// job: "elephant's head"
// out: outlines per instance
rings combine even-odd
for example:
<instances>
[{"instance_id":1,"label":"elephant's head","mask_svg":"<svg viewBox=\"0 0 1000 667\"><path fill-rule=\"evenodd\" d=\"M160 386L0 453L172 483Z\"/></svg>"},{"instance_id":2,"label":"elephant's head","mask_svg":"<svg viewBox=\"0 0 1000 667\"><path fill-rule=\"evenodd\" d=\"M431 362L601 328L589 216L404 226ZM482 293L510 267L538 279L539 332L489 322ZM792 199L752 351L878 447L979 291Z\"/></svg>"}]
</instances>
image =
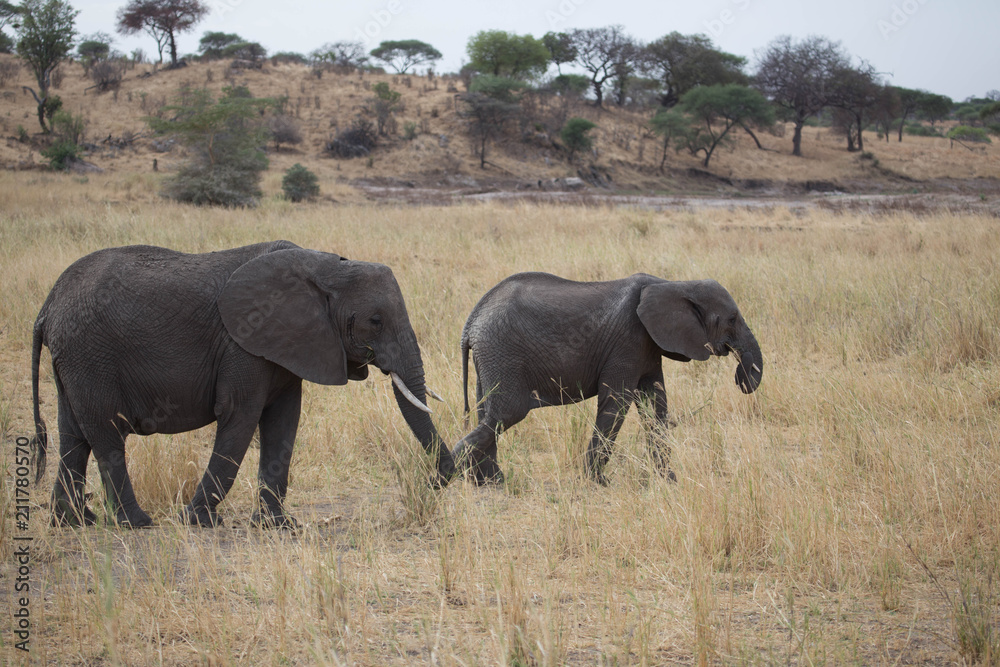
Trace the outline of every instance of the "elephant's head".
<instances>
[{"instance_id":1,"label":"elephant's head","mask_svg":"<svg viewBox=\"0 0 1000 667\"><path fill-rule=\"evenodd\" d=\"M352 261L329 253L298 248L273 251L249 261L233 273L219 296L218 305L226 330L244 350L278 364L305 380L329 385L367 378L369 363L393 378L395 398L409 427L427 450L438 449L439 482L446 483L454 469L451 453L438 434L430 418L420 350L407 313L402 293L390 269L380 264Z\"/></svg>"},{"instance_id":2,"label":"elephant's head","mask_svg":"<svg viewBox=\"0 0 1000 667\"><path fill-rule=\"evenodd\" d=\"M754 392L761 382L763 362L760 349L756 339L744 320L735 302L727 290L714 280L651 283L643 288L637 310L639 318L653 340L669 358L683 361L708 359L710 355L725 356L732 350L739 360L735 376L736 383L744 393Z\"/></svg>"}]
</instances>

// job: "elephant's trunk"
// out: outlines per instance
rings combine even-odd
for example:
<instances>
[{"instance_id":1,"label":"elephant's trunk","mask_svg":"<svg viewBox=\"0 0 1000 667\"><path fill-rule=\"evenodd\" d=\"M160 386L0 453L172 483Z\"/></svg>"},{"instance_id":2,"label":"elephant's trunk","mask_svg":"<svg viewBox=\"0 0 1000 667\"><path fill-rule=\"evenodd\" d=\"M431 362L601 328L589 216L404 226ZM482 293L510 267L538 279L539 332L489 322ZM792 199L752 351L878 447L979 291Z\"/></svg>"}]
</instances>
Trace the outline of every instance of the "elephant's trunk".
<instances>
[{"instance_id":1,"label":"elephant's trunk","mask_svg":"<svg viewBox=\"0 0 1000 667\"><path fill-rule=\"evenodd\" d=\"M756 339L748 329L746 334L733 349L737 354L739 361L735 375L735 381L743 393L748 394L754 392L758 387L762 378L763 361L760 348Z\"/></svg>"},{"instance_id":2,"label":"elephant's trunk","mask_svg":"<svg viewBox=\"0 0 1000 667\"><path fill-rule=\"evenodd\" d=\"M395 354L382 356L376 351L375 362L378 367L392 376L394 394L401 413L410 429L426 451L437 453L438 483L442 486L446 484L454 472L454 463L451 452L438 433L430 417L430 410L427 406L427 390L425 386L423 366L415 335L408 331L408 335L400 337L400 346L393 346Z\"/></svg>"}]
</instances>

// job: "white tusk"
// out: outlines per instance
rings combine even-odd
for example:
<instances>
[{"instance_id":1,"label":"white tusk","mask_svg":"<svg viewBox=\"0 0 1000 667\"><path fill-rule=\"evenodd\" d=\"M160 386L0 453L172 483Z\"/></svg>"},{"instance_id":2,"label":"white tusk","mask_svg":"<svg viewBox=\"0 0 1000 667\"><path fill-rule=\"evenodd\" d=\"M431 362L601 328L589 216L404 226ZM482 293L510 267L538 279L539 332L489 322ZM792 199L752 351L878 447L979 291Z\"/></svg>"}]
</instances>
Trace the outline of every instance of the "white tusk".
<instances>
[{"instance_id":1,"label":"white tusk","mask_svg":"<svg viewBox=\"0 0 1000 667\"><path fill-rule=\"evenodd\" d=\"M393 381L399 390L403 395L408 400L415 406L426 413L432 413L432 410L418 399L406 386L402 379L395 372L391 372L390 375Z\"/></svg>"},{"instance_id":2,"label":"white tusk","mask_svg":"<svg viewBox=\"0 0 1000 667\"><path fill-rule=\"evenodd\" d=\"M441 396L431 389L425 385L425 390L429 396L440 402L444 402L444 400Z\"/></svg>"},{"instance_id":3,"label":"white tusk","mask_svg":"<svg viewBox=\"0 0 1000 667\"><path fill-rule=\"evenodd\" d=\"M762 373L761 369L755 363L751 365L752 369L753 370L758 373Z\"/></svg>"}]
</instances>

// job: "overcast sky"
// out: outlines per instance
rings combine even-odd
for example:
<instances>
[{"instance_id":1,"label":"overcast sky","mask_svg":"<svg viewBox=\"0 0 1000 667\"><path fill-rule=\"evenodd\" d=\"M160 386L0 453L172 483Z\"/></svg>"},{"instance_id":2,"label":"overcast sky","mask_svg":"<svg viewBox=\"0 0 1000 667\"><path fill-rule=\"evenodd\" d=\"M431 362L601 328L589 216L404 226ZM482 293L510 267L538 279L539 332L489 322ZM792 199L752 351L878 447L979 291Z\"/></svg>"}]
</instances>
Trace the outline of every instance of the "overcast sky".
<instances>
[{"instance_id":1,"label":"overcast sky","mask_svg":"<svg viewBox=\"0 0 1000 667\"><path fill-rule=\"evenodd\" d=\"M317 0L204 0L212 9L210 16L179 40L179 53L194 53L203 32L222 30L262 44L269 52L292 51L305 54L327 42L343 40L364 41L369 50L383 40L419 39L435 46L445 56L436 69L440 72L457 71L464 61L467 39L480 30L497 29L540 37L546 32L620 24L634 37L647 42L673 31L706 34L720 49L749 58L752 68L754 51L784 33L798 38L815 33L841 42L851 55L870 61L892 84L946 94L958 101L1000 88L1000 0L749 0L665 1L639 0L517 0L499 3L470 0L356 0L349 2L321 2ZM156 57L155 42L147 36L126 39L114 33L115 13L126 1L69 0L80 13L76 25L81 36L101 30L115 35L115 48L127 52L140 47L150 56Z\"/></svg>"}]
</instances>

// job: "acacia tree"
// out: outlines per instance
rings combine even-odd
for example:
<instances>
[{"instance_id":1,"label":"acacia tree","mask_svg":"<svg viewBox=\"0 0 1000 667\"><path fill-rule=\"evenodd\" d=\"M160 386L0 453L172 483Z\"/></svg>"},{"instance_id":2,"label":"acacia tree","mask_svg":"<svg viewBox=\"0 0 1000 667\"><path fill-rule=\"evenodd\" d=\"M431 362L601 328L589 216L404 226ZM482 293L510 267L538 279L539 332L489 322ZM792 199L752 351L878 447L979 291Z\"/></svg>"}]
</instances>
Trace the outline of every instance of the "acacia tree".
<instances>
[{"instance_id":1,"label":"acacia tree","mask_svg":"<svg viewBox=\"0 0 1000 667\"><path fill-rule=\"evenodd\" d=\"M467 52L472 68L484 74L513 79L527 79L544 73L550 58L550 53L542 42L530 35L519 35L499 30L481 31L470 38L467 44Z\"/></svg>"},{"instance_id":2,"label":"acacia tree","mask_svg":"<svg viewBox=\"0 0 1000 667\"><path fill-rule=\"evenodd\" d=\"M880 102L884 87L878 80L874 67L863 61L857 68L849 65L835 68L832 73L831 85L826 95L827 103L839 111L835 119L846 135L848 151L864 151L863 129L873 117Z\"/></svg>"},{"instance_id":3,"label":"acacia tree","mask_svg":"<svg viewBox=\"0 0 1000 667\"><path fill-rule=\"evenodd\" d=\"M808 118L817 114L828 105L828 94L833 73L840 68L849 67L849 58L838 43L822 37L812 36L795 43L788 35L775 38L760 52L755 54L757 61L755 84L770 100L787 114L794 123L792 155L801 156L801 141L803 125Z\"/></svg>"},{"instance_id":4,"label":"acacia tree","mask_svg":"<svg viewBox=\"0 0 1000 667\"><path fill-rule=\"evenodd\" d=\"M385 63L391 67L399 74L405 74L410 68L435 62L443 57L441 53L428 43L414 39L407 40L384 41L369 53L372 57Z\"/></svg>"},{"instance_id":5,"label":"acacia tree","mask_svg":"<svg viewBox=\"0 0 1000 667\"><path fill-rule=\"evenodd\" d=\"M684 35L674 31L650 43L643 49L642 60L643 69L664 88L660 98L662 106L669 108L675 106L686 92L697 86L733 83L746 83L747 77L742 71L746 64L746 58L715 49L710 39L703 35Z\"/></svg>"},{"instance_id":6,"label":"acacia tree","mask_svg":"<svg viewBox=\"0 0 1000 667\"><path fill-rule=\"evenodd\" d=\"M368 57L362 42L354 41L338 41L325 44L309 53L308 58L315 74L319 77L326 68L340 68L346 70L360 69L368 63Z\"/></svg>"},{"instance_id":7,"label":"acacia tree","mask_svg":"<svg viewBox=\"0 0 1000 667\"><path fill-rule=\"evenodd\" d=\"M233 45L245 43L245 40L239 35L235 33L226 33L219 31L206 31L199 41L199 45L198 50L204 59L219 59L224 57L226 49Z\"/></svg>"},{"instance_id":8,"label":"acacia tree","mask_svg":"<svg viewBox=\"0 0 1000 667\"><path fill-rule=\"evenodd\" d=\"M620 62L621 52L626 49L630 41L620 24L595 29L575 29L570 34L577 53L576 61L590 76L590 81L595 97L595 106L599 107L603 106L603 89L605 84L616 76L616 65Z\"/></svg>"},{"instance_id":9,"label":"acacia tree","mask_svg":"<svg viewBox=\"0 0 1000 667\"><path fill-rule=\"evenodd\" d=\"M16 46L18 54L34 74L38 90L25 86L24 90L31 93L37 104L37 115L42 131L47 134L51 131L45 121L48 104L52 73L63 59L70 53L75 34L74 21L79 12L60 0L24 0L18 9L20 16L18 27L19 38Z\"/></svg>"},{"instance_id":10,"label":"acacia tree","mask_svg":"<svg viewBox=\"0 0 1000 667\"><path fill-rule=\"evenodd\" d=\"M474 142L474 148L480 159L480 168L485 170L486 162L487 146L504 132L506 125L520 114L519 94L526 86L522 81L487 74L478 76L472 83L469 92L460 97L465 106L460 115L467 119L469 132Z\"/></svg>"},{"instance_id":11,"label":"acacia tree","mask_svg":"<svg viewBox=\"0 0 1000 667\"><path fill-rule=\"evenodd\" d=\"M759 91L736 84L697 86L682 97L679 108L693 118L694 123L686 140L692 153L704 152L705 156L703 164L707 168L715 149L726 140L730 131L735 127L745 127L751 124L766 126L774 123L774 110Z\"/></svg>"},{"instance_id":12,"label":"acacia tree","mask_svg":"<svg viewBox=\"0 0 1000 667\"><path fill-rule=\"evenodd\" d=\"M163 49L169 47L171 67L176 67L178 63L176 40L178 34L190 30L208 14L210 8L199 0L129 0L128 4L118 10L117 17L117 31L124 35L134 35L144 31L151 35L157 43L159 62L163 62Z\"/></svg>"}]
</instances>

